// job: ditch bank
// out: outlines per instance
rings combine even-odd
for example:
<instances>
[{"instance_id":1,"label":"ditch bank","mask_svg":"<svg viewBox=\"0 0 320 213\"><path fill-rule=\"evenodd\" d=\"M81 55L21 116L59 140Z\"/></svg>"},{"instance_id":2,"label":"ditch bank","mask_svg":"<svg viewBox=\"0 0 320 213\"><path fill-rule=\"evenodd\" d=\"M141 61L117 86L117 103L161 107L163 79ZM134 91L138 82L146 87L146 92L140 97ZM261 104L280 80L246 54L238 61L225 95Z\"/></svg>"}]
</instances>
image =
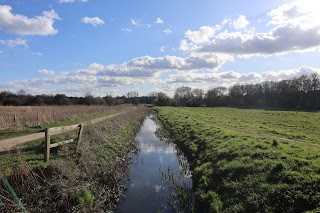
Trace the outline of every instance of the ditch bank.
<instances>
[{"instance_id":1,"label":"ditch bank","mask_svg":"<svg viewBox=\"0 0 320 213\"><path fill-rule=\"evenodd\" d=\"M250 134L229 131L196 121L197 114L175 114L167 107L156 108L158 116L174 141L186 155L190 164L196 200L196 212L309 212L318 212L320 204L320 183L319 150L315 148L285 141L276 141L271 138L258 137Z\"/></svg>"},{"instance_id":2,"label":"ditch bank","mask_svg":"<svg viewBox=\"0 0 320 213\"><path fill-rule=\"evenodd\" d=\"M135 136L149 111L148 107L140 106L132 110L90 127L86 128L83 134L83 138L79 152L75 154L72 145L67 145L58 150L57 154L63 157L57 158L46 165L46 168L30 168L27 162L22 161L16 171L15 175L8 177L9 181L28 212L104 212L113 211L116 205L123 193L124 187L122 180L128 173L132 157L132 153L138 152L139 148L135 140ZM0 208L0 212L15 212L19 211L19 207L3 187L0 187L0 199L2 204ZM50 175L38 175L44 173Z\"/></svg>"}]
</instances>

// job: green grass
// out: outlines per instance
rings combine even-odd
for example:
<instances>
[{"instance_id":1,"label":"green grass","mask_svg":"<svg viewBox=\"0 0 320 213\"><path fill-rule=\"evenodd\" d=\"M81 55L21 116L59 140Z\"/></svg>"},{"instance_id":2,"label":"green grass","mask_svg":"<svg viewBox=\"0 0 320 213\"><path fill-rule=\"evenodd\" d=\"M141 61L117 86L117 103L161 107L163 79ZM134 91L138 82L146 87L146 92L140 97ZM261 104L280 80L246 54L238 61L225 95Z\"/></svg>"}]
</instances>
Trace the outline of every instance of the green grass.
<instances>
[{"instance_id":1,"label":"green grass","mask_svg":"<svg viewBox=\"0 0 320 213\"><path fill-rule=\"evenodd\" d=\"M320 144L320 128L319 123L320 113L314 112L275 111L259 110L250 110L227 108L184 108L162 107L157 109L159 117L176 142L187 155L192 165L193 177L200 212L302 212L315 209L320 206L320 147L304 144L291 140L285 140L285 138L293 138L306 143Z\"/></svg>"}]
</instances>

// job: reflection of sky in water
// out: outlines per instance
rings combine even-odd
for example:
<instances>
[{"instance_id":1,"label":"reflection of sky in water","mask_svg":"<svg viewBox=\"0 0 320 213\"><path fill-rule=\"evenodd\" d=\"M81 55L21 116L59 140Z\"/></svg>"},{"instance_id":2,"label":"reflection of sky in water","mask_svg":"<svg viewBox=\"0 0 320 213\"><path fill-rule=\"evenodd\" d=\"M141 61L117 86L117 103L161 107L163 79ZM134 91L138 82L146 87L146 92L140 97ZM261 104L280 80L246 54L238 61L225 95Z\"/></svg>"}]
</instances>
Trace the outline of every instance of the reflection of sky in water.
<instances>
[{"instance_id":1,"label":"reflection of sky in water","mask_svg":"<svg viewBox=\"0 0 320 213\"><path fill-rule=\"evenodd\" d=\"M136 160L137 164L133 164L130 171L129 180L127 184L128 189L125 193L125 199L121 200L116 211L117 212L174 212L169 205L169 201L172 190L168 185L168 182L164 181L162 175L169 171L175 174L179 174L181 170L174 145L165 143L156 137L155 133L158 125L148 117L145 121L136 138L140 143L141 150ZM188 175L183 175L185 181L191 183L191 177Z\"/></svg>"}]
</instances>

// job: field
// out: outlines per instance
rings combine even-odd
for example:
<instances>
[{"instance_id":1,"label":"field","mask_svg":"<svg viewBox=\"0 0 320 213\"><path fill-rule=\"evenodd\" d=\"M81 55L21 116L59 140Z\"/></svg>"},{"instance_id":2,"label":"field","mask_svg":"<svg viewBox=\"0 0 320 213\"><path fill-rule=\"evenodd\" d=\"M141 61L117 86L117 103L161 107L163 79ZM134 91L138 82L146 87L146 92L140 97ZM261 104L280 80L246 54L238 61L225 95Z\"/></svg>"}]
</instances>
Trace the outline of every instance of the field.
<instances>
[{"instance_id":1,"label":"field","mask_svg":"<svg viewBox=\"0 0 320 213\"><path fill-rule=\"evenodd\" d=\"M199 212L302 212L314 210L320 206L320 118L320 113L314 112L279 111L224 108L184 108L160 107L156 109L160 118L166 129L170 131L171 136L186 154L191 164Z\"/></svg>"},{"instance_id":2,"label":"field","mask_svg":"<svg viewBox=\"0 0 320 213\"><path fill-rule=\"evenodd\" d=\"M75 148L73 144L63 146L52 153L50 163L43 163L43 140L30 142L19 152L1 153L0 158L0 177L6 176L16 192L29 212L112 212L117 202L123 194L124 187L121 181L128 171L131 164L131 156L133 151L137 151L138 147L134 138L150 108L142 106L135 107L126 107L124 113L106 120L100 123L85 127L79 152L75 154ZM4 206L0 206L0 212L20 212L19 207L0 183L0 200ZM60 135L52 139L61 141Z\"/></svg>"},{"instance_id":3,"label":"field","mask_svg":"<svg viewBox=\"0 0 320 213\"><path fill-rule=\"evenodd\" d=\"M101 113L112 110L120 109L124 107L124 105L111 107L107 106L87 106L77 105L75 106L43 106L45 107L31 106L16 107L10 106L0 106L0 131L10 129L19 130L30 127L35 127L55 122L63 121L68 119L72 119L78 117L82 117L94 114Z\"/></svg>"}]
</instances>

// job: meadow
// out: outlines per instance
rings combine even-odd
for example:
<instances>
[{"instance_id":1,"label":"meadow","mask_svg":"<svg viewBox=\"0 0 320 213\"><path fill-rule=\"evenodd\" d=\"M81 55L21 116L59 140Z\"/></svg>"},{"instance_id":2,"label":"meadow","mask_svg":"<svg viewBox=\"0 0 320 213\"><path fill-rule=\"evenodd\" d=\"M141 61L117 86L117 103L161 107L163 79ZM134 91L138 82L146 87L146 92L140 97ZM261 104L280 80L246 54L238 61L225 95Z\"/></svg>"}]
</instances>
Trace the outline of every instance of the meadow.
<instances>
[{"instance_id":1,"label":"meadow","mask_svg":"<svg viewBox=\"0 0 320 213\"><path fill-rule=\"evenodd\" d=\"M81 105L67 105L65 106L0 106L0 131L5 130L19 130L31 127L35 127L51 123L58 122L79 117L87 117L91 115L99 113L103 113L107 111L121 109L125 107L125 105L115 106L109 106L95 105L91 106Z\"/></svg>"},{"instance_id":2,"label":"meadow","mask_svg":"<svg viewBox=\"0 0 320 213\"><path fill-rule=\"evenodd\" d=\"M170 133L172 138L184 152L187 156L190 163L193 175L194 188L197 200L197 207L199 212L302 212L316 210L320 205L320 142L319 138L320 130L319 124L320 118L320 112L306 112L246 109L224 108L191 108L157 107L158 115L164 126Z\"/></svg>"},{"instance_id":3,"label":"meadow","mask_svg":"<svg viewBox=\"0 0 320 213\"><path fill-rule=\"evenodd\" d=\"M79 152L75 152L74 144L66 145L54 151L51 155L51 160L47 163L43 162L43 140L39 140L26 143L22 149L13 152L1 153L0 158L0 177L6 176L28 211L29 212L112 212L115 208L117 203L121 197L124 190L124 186L121 181L128 173L131 163L131 159L132 153L138 151L138 145L134 138L150 108L142 106L136 107L126 107L125 113L116 116L99 123L85 127ZM0 206L0 212L20 212L19 206L14 202L8 192L0 183L0 199L3 203ZM61 141L64 135L53 136L53 140Z\"/></svg>"}]
</instances>

